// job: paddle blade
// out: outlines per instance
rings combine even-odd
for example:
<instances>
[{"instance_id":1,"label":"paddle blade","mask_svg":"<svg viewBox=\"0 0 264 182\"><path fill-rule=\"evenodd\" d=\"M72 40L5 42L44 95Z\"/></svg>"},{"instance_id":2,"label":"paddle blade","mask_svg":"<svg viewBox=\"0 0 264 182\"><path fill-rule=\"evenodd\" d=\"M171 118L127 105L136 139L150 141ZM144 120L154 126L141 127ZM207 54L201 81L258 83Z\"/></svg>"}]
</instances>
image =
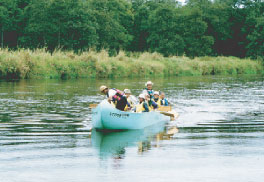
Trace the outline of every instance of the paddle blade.
<instances>
[{"instance_id":1,"label":"paddle blade","mask_svg":"<svg viewBox=\"0 0 264 182\"><path fill-rule=\"evenodd\" d=\"M91 104L90 103L89 108L96 108L98 104Z\"/></svg>"},{"instance_id":2,"label":"paddle blade","mask_svg":"<svg viewBox=\"0 0 264 182\"><path fill-rule=\"evenodd\" d=\"M171 121L176 119L180 116L179 115L176 111L170 111L166 112L162 111L160 113L164 115L169 116L171 117Z\"/></svg>"},{"instance_id":3,"label":"paddle blade","mask_svg":"<svg viewBox=\"0 0 264 182\"><path fill-rule=\"evenodd\" d=\"M157 109L160 111L167 112L172 110L171 106L162 106Z\"/></svg>"}]
</instances>

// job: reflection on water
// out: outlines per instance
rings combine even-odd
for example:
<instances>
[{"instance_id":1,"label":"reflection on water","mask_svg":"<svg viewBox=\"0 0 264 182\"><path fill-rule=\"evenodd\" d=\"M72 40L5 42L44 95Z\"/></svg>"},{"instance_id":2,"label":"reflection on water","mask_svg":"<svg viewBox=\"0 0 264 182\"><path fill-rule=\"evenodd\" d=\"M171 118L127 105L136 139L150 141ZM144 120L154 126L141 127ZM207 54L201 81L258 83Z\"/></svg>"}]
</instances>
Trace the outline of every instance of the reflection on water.
<instances>
[{"instance_id":1,"label":"reflection on water","mask_svg":"<svg viewBox=\"0 0 264 182\"><path fill-rule=\"evenodd\" d=\"M173 107L180 113L180 117L175 121L141 130L109 133L101 133L91 130L91 111L88 106L93 103L98 103L105 97L98 93L98 87L103 84L120 89L129 88L136 96L140 93L147 79L99 80L70 80L66 81L52 80L26 80L15 82L0 82L0 181L6 182L65 181L76 181L80 182L93 181L152 181L213 181L261 181L264 177L263 169L264 137L264 83L263 76L256 75L246 76L240 76L234 77L213 76L203 77L197 77L157 78L152 80L155 84L153 89L165 91L170 102L174 103Z\"/></svg>"},{"instance_id":2,"label":"reflection on water","mask_svg":"<svg viewBox=\"0 0 264 182\"><path fill-rule=\"evenodd\" d=\"M117 158L121 159L125 157L126 148L134 146L138 148L138 154L142 154L144 152L149 150L153 147L159 147L159 140L168 140L178 131L176 127L173 127L169 129L165 129L165 123L159 123L159 124L152 126L146 128L141 130L133 130L114 132L104 132L92 130L92 134L91 138L93 147L97 148L100 158L102 159L110 157Z\"/></svg>"}]
</instances>

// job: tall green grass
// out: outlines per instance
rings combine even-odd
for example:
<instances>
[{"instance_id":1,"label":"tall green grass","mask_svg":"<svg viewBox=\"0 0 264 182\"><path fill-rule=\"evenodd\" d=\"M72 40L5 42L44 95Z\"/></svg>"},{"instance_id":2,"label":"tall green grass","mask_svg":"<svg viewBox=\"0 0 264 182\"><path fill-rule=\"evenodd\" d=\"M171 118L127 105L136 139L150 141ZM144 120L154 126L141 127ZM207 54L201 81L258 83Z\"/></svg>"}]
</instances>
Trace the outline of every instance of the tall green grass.
<instances>
[{"instance_id":1,"label":"tall green grass","mask_svg":"<svg viewBox=\"0 0 264 182\"><path fill-rule=\"evenodd\" d=\"M6 49L0 49L0 78L5 79L18 79L41 78L60 78L64 79L73 78L107 78L130 77L149 77L154 76L158 77L171 76L210 75L245 74L252 74L263 73L263 66L261 62L248 59L241 59L233 57L201 57L193 59L190 59L186 57L164 57L157 53L126 53L121 51L116 57L110 57L106 51L97 52L91 51L78 54L71 52L63 52L59 50L56 51L51 54L43 49L33 51L21 49L16 51L9 51Z\"/></svg>"}]
</instances>

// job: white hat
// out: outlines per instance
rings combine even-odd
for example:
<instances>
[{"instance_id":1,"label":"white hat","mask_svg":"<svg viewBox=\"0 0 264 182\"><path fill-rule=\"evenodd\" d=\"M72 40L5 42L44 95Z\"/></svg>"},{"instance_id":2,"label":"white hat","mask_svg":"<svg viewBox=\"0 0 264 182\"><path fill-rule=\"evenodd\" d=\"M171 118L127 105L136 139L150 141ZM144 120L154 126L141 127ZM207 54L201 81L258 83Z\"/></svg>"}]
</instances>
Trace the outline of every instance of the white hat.
<instances>
[{"instance_id":1,"label":"white hat","mask_svg":"<svg viewBox=\"0 0 264 182\"><path fill-rule=\"evenodd\" d=\"M102 92L109 87L102 85L100 88L101 93Z\"/></svg>"},{"instance_id":2,"label":"white hat","mask_svg":"<svg viewBox=\"0 0 264 182\"><path fill-rule=\"evenodd\" d=\"M145 95L144 94L140 94L139 97L140 98L141 98L145 99Z\"/></svg>"},{"instance_id":3,"label":"white hat","mask_svg":"<svg viewBox=\"0 0 264 182\"><path fill-rule=\"evenodd\" d=\"M145 83L145 86L150 85L155 85L150 81L149 81Z\"/></svg>"},{"instance_id":4,"label":"white hat","mask_svg":"<svg viewBox=\"0 0 264 182\"><path fill-rule=\"evenodd\" d=\"M155 90L154 95L159 95L159 93L160 92L156 91Z\"/></svg>"},{"instance_id":5,"label":"white hat","mask_svg":"<svg viewBox=\"0 0 264 182\"><path fill-rule=\"evenodd\" d=\"M131 94L131 93L130 89L124 89L124 93L127 94Z\"/></svg>"}]
</instances>

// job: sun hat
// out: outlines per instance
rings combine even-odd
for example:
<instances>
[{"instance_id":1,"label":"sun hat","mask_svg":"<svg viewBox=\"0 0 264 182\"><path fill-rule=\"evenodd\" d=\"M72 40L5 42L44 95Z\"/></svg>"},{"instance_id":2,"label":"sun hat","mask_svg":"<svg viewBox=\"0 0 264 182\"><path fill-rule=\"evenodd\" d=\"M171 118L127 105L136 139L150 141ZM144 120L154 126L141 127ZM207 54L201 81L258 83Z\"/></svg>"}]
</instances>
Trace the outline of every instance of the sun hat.
<instances>
[{"instance_id":1,"label":"sun hat","mask_svg":"<svg viewBox=\"0 0 264 182\"><path fill-rule=\"evenodd\" d=\"M154 95L159 95L159 93L160 92L156 91L155 90Z\"/></svg>"},{"instance_id":2,"label":"sun hat","mask_svg":"<svg viewBox=\"0 0 264 182\"><path fill-rule=\"evenodd\" d=\"M130 89L124 89L124 93L127 94L131 94L131 93Z\"/></svg>"},{"instance_id":3,"label":"sun hat","mask_svg":"<svg viewBox=\"0 0 264 182\"><path fill-rule=\"evenodd\" d=\"M150 81L149 81L145 83L145 86L150 85L155 85Z\"/></svg>"},{"instance_id":4,"label":"sun hat","mask_svg":"<svg viewBox=\"0 0 264 182\"><path fill-rule=\"evenodd\" d=\"M101 93L102 92L109 87L102 85L100 88Z\"/></svg>"},{"instance_id":5,"label":"sun hat","mask_svg":"<svg viewBox=\"0 0 264 182\"><path fill-rule=\"evenodd\" d=\"M145 99L145 95L144 94L140 94L139 97L140 98L141 98Z\"/></svg>"}]
</instances>

